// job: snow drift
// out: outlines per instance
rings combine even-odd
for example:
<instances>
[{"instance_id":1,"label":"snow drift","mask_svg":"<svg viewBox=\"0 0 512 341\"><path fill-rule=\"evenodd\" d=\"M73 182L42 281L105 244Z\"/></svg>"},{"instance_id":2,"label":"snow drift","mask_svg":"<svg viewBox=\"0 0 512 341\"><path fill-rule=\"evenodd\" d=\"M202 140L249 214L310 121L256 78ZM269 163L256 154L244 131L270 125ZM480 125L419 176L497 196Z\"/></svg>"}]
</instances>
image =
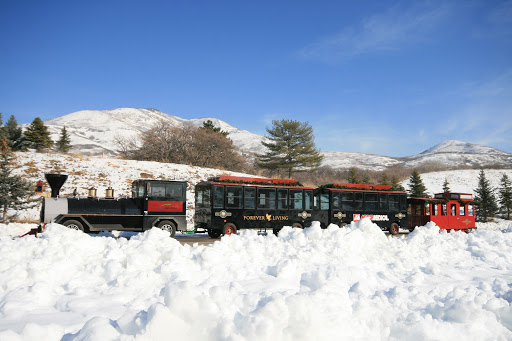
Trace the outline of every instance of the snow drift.
<instances>
[{"instance_id":1,"label":"snow drift","mask_svg":"<svg viewBox=\"0 0 512 341\"><path fill-rule=\"evenodd\" d=\"M512 228L502 231L475 231L471 233L439 233L439 228L433 224L419 228L407 237L389 238L371 221L364 219L345 228L330 226L323 231L318 224L303 230L285 227L277 237L273 235L262 236L253 231L244 231L239 235L226 236L209 246L188 246L168 237L166 232L154 229L128 239L86 235L54 224L39 238L30 237L18 239L0 236L0 340L166 340L170 339L225 340L440 339L491 340L512 338Z\"/></svg>"}]
</instances>

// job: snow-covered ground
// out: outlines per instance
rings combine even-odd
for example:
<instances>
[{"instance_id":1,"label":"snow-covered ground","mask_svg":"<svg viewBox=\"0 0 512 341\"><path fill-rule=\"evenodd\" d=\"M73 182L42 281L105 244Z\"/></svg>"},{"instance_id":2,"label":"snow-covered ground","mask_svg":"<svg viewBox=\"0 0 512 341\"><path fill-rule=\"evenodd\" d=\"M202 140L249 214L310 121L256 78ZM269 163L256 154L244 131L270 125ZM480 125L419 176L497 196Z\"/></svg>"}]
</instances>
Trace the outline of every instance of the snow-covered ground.
<instances>
[{"instance_id":1,"label":"snow-covered ground","mask_svg":"<svg viewBox=\"0 0 512 341\"><path fill-rule=\"evenodd\" d=\"M422 180L426 187L429 194L441 193L445 179L448 180L451 192L475 194L475 190L478 186L478 179L480 170L472 169L474 170L459 170L425 173L421 174ZM486 179L489 180L490 185L495 189L500 187L500 181L504 173L512 180L512 169L485 169L484 171ZM409 179L400 182L407 190L409 182Z\"/></svg>"},{"instance_id":2,"label":"snow-covered ground","mask_svg":"<svg viewBox=\"0 0 512 341\"><path fill-rule=\"evenodd\" d=\"M512 340L512 222L478 223L477 230L470 233L440 233L435 224L418 228L406 237L390 238L371 222L364 219L345 228L331 227L322 231L317 223L303 230L284 228L279 235L260 236L254 231L241 231L239 235L227 236L209 246L182 245L163 231L155 229L126 238L109 234L89 235L53 224L39 237L12 238L33 229L37 224L0 224L0 340L166 340L170 339L205 340L333 340L341 339L433 340ZM193 188L196 183L209 177L232 173L179 165L45 154L19 153L17 171L35 183L50 172L70 174L61 192L69 195L75 188L81 196L93 185L101 193L111 185L119 196L129 195L131 181L144 177L189 181L189 222L193 211ZM478 171L456 171L421 174L429 193L439 192L446 177L453 191L471 193L476 187ZM511 170L485 172L494 187L505 171L511 177ZM38 207L22 213L37 220Z\"/></svg>"},{"instance_id":3,"label":"snow-covered ground","mask_svg":"<svg viewBox=\"0 0 512 341\"><path fill-rule=\"evenodd\" d=\"M318 224L303 230L284 228L278 237L271 234L262 237L253 231L242 231L239 235L227 236L209 246L183 245L156 228L128 239L88 235L54 224L38 238L32 236L23 238L0 237L0 340L260 340L454 340L512 340L512 223L501 221L499 228L479 229L470 233L440 233L435 224L419 228L406 237L389 238L369 220L364 219L346 228L330 227L322 231Z\"/></svg>"}]
</instances>

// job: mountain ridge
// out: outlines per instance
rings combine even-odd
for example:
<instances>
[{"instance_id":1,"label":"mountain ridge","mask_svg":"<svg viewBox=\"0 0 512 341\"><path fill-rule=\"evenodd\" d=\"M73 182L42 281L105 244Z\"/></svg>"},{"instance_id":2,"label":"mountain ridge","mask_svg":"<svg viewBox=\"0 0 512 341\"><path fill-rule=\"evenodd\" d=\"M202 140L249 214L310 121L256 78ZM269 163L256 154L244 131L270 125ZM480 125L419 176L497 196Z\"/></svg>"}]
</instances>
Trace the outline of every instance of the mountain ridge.
<instances>
[{"instance_id":1,"label":"mountain ridge","mask_svg":"<svg viewBox=\"0 0 512 341\"><path fill-rule=\"evenodd\" d=\"M161 120L163 120L176 127L188 124L199 127L207 120L211 120L215 125L228 132L235 145L247 153L263 153L264 149L261 143L265 137L235 127L217 118L207 118L185 119L162 112L156 109L122 108L104 110L82 110L45 121L53 139L57 140L64 125L70 135L73 150L86 154L105 154L113 157L118 154L114 141L118 135L127 138L136 136ZM394 157L372 154L349 152L323 152L324 157L323 166L327 166L337 169L348 169L354 167L366 170L382 171L392 167L415 168L427 163L439 163L451 168L458 168L462 167L475 168L494 166L508 168L512 168L512 154L489 147L455 140L446 140L418 154L405 157Z\"/></svg>"}]
</instances>

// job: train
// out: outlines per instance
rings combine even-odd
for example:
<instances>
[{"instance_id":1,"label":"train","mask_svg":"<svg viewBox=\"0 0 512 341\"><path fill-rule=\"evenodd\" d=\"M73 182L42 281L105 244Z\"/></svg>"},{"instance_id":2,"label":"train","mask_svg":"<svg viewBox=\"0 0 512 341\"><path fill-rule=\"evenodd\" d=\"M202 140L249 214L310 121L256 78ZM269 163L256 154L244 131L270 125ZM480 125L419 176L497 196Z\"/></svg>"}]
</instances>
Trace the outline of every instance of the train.
<instances>
[{"instance_id":1,"label":"train","mask_svg":"<svg viewBox=\"0 0 512 341\"><path fill-rule=\"evenodd\" d=\"M336 183L313 187L304 186L295 180L283 179L222 176L209 179L195 185L194 212L194 225L187 225L187 181L139 179L132 183L132 195L128 198L114 198L112 188L107 189L106 196L101 198L97 197L95 188L91 188L87 197L61 197L58 192L68 177L63 174L45 174L46 179L51 188L51 196L43 198L40 229L52 221L70 228L90 233L114 230L140 232L156 227L168 231L172 237L178 232L206 233L212 238L218 238L223 235L236 234L239 229L255 229L261 232L271 231L276 234L285 226L300 228L310 226L313 221L319 221L322 228L334 224L342 227L354 221L369 218L384 231L394 235L403 230L411 232L416 226L422 226L431 221L436 223L441 229L470 231L475 228L475 202L469 193L438 193L432 198L408 198L406 192L393 190L391 186L362 184Z\"/></svg>"}]
</instances>

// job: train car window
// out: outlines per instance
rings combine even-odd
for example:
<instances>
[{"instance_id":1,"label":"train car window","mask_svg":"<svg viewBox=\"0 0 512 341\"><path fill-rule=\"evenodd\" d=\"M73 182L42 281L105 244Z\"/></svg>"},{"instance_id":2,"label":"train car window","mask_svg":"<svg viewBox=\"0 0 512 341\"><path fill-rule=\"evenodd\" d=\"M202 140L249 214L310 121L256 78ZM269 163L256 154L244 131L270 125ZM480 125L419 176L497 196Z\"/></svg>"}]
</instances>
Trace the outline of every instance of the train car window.
<instances>
[{"instance_id":1,"label":"train car window","mask_svg":"<svg viewBox=\"0 0 512 341\"><path fill-rule=\"evenodd\" d=\"M430 204L426 203L428 204L425 204L425 214L426 216L430 216L431 212L431 209Z\"/></svg>"},{"instance_id":2,"label":"train car window","mask_svg":"<svg viewBox=\"0 0 512 341\"><path fill-rule=\"evenodd\" d=\"M256 205L256 188L252 187L245 187L244 190L244 207L247 209L255 209Z\"/></svg>"},{"instance_id":3,"label":"train car window","mask_svg":"<svg viewBox=\"0 0 512 341\"><path fill-rule=\"evenodd\" d=\"M472 205L468 205L468 216L473 216L474 214L474 206Z\"/></svg>"},{"instance_id":4,"label":"train car window","mask_svg":"<svg viewBox=\"0 0 512 341\"><path fill-rule=\"evenodd\" d=\"M354 192L354 209L357 211L362 211L363 209L363 193L356 192L355 194Z\"/></svg>"},{"instance_id":5,"label":"train car window","mask_svg":"<svg viewBox=\"0 0 512 341\"><path fill-rule=\"evenodd\" d=\"M304 191L305 203L304 201L305 206L304 209L307 210L311 210L312 208L312 202L313 192L310 190L306 190Z\"/></svg>"},{"instance_id":6,"label":"train car window","mask_svg":"<svg viewBox=\"0 0 512 341\"><path fill-rule=\"evenodd\" d=\"M314 197L314 201L313 206L314 204L314 209L317 210L319 209L319 194L315 194Z\"/></svg>"},{"instance_id":7,"label":"train car window","mask_svg":"<svg viewBox=\"0 0 512 341\"><path fill-rule=\"evenodd\" d=\"M277 191L278 197L277 201L278 203L278 209L287 209L288 207L288 190L284 189L280 189Z\"/></svg>"},{"instance_id":8,"label":"train car window","mask_svg":"<svg viewBox=\"0 0 512 341\"><path fill-rule=\"evenodd\" d=\"M348 211L352 211L354 210L353 199L353 192L342 192L341 195L341 201L342 205L341 209L344 210Z\"/></svg>"},{"instance_id":9,"label":"train car window","mask_svg":"<svg viewBox=\"0 0 512 341\"><path fill-rule=\"evenodd\" d=\"M184 193L183 188L183 184L177 183L166 183L165 186L165 197L168 198L181 198L185 195L182 194Z\"/></svg>"},{"instance_id":10,"label":"train car window","mask_svg":"<svg viewBox=\"0 0 512 341\"><path fill-rule=\"evenodd\" d=\"M330 203L329 202L329 194L321 194L320 197L320 209L323 210L329 210Z\"/></svg>"},{"instance_id":11,"label":"train car window","mask_svg":"<svg viewBox=\"0 0 512 341\"><path fill-rule=\"evenodd\" d=\"M447 206L446 204L442 204L441 210L441 214L442 216L446 216L447 214Z\"/></svg>"},{"instance_id":12,"label":"train car window","mask_svg":"<svg viewBox=\"0 0 512 341\"><path fill-rule=\"evenodd\" d=\"M222 186L214 186L213 191L213 207L216 208L224 208L224 187Z\"/></svg>"},{"instance_id":13,"label":"train car window","mask_svg":"<svg viewBox=\"0 0 512 341\"><path fill-rule=\"evenodd\" d=\"M378 208L378 194L376 193L365 193L364 196L364 202L365 210L370 211L376 211Z\"/></svg>"},{"instance_id":14,"label":"train car window","mask_svg":"<svg viewBox=\"0 0 512 341\"><path fill-rule=\"evenodd\" d=\"M387 194L382 193L380 194L379 195L379 209L382 211L387 211L388 209L388 203Z\"/></svg>"},{"instance_id":15,"label":"train car window","mask_svg":"<svg viewBox=\"0 0 512 341\"><path fill-rule=\"evenodd\" d=\"M226 187L226 207L233 208L241 208L242 206L242 187L238 187L232 186L234 187L229 186L231 187Z\"/></svg>"},{"instance_id":16,"label":"train car window","mask_svg":"<svg viewBox=\"0 0 512 341\"><path fill-rule=\"evenodd\" d=\"M456 216L456 204L451 204L450 206L450 210L451 216Z\"/></svg>"},{"instance_id":17,"label":"train car window","mask_svg":"<svg viewBox=\"0 0 512 341\"><path fill-rule=\"evenodd\" d=\"M340 194L335 192L332 192L332 208L335 209L339 209L340 207Z\"/></svg>"},{"instance_id":18,"label":"train car window","mask_svg":"<svg viewBox=\"0 0 512 341\"><path fill-rule=\"evenodd\" d=\"M465 205L460 205L460 216L464 216L466 215L465 212Z\"/></svg>"},{"instance_id":19,"label":"train car window","mask_svg":"<svg viewBox=\"0 0 512 341\"><path fill-rule=\"evenodd\" d=\"M152 197L165 198L165 184L162 184L153 183L149 184L149 194L148 196Z\"/></svg>"},{"instance_id":20,"label":"train car window","mask_svg":"<svg viewBox=\"0 0 512 341\"><path fill-rule=\"evenodd\" d=\"M196 207L201 208L205 208L210 207L210 189L207 187L196 187L196 196L195 194Z\"/></svg>"},{"instance_id":21,"label":"train car window","mask_svg":"<svg viewBox=\"0 0 512 341\"><path fill-rule=\"evenodd\" d=\"M400 210L406 210L407 204L407 196L404 194L403 194L399 196L400 198Z\"/></svg>"},{"instance_id":22,"label":"train car window","mask_svg":"<svg viewBox=\"0 0 512 341\"><path fill-rule=\"evenodd\" d=\"M276 190L272 188L258 188L258 208L267 209L275 209L276 207Z\"/></svg>"},{"instance_id":23,"label":"train car window","mask_svg":"<svg viewBox=\"0 0 512 341\"><path fill-rule=\"evenodd\" d=\"M303 191L301 190L290 190L290 199L291 209L298 210L302 210L303 208Z\"/></svg>"},{"instance_id":24,"label":"train car window","mask_svg":"<svg viewBox=\"0 0 512 341\"><path fill-rule=\"evenodd\" d=\"M390 194L388 197L389 206L389 210L392 212L397 212L400 210L399 207L399 196L396 194Z\"/></svg>"},{"instance_id":25,"label":"train car window","mask_svg":"<svg viewBox=\"0 0 512 341\"><path fill-rule=\"evenodd\" d=\"M432 215L435 216L439 215L439 205L437 204L433 204L432 207Z\"/></svg>"}]
</instances>

